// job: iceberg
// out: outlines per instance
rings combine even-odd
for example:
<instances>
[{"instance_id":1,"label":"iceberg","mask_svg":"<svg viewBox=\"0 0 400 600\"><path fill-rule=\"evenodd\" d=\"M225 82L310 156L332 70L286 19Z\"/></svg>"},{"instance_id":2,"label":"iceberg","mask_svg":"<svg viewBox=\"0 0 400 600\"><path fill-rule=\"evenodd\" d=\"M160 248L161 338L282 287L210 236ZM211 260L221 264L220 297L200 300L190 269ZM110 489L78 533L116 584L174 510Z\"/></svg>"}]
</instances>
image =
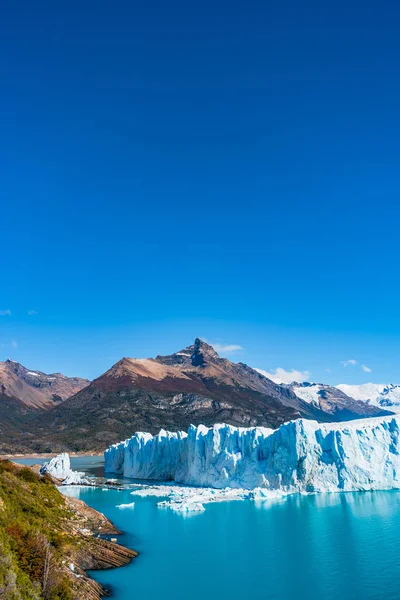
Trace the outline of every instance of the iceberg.
<instances>
[{"instance_id":1,"label":"iceberg","mask_svg":"<svg viewBox=\"0 0 400 600\"><path fill-rule=\"evenodd\" d=\"M225 424L217 424L209 428L202 425L189 427L188 432L169 432L162 430L156 435L140 432L128 439L105 450L105 471L111 473L117 473L129 478L162 481L172 481L190 486L220 489L230 488L254 491L254 497L268 496L273 490L285 494L294 493L400 489L400 415L338 423L322 424L315 421L301 419L287 422L275 430L260 427L248 428L235 427ZM201 498L191 498L190 502L201 503Z\"/></svg>"},{"instance_id":2,"label":"iceberg","mask_svg":"<svg viewBox=\"0 0 400 600\"><path fill-rule=\"evenodd\" d=\"M169 506L173 511L183 513L191 513L195 512L199 513L205 511L203 504L199 503L183 502L181 503L174 503ZM165 504L161 502L157 505L162 506ZM167 502L164 506L168 506Z\"/></svg>"},{"instance_id":3,"label":"iceberg","mask_svg":"<svg viewBox=\"0 0 400 600\"><path fill-rule=\"evenodd\" d=\"M43 475L47 473L56 479L61 480L63 485L90 485L90 483L83 472L72 471L70 464L70 458L67 452L58 455L42 465L40 472Z\"/></svg>"},{"instance_id":4,"label":"iceberg","mask_svg":"<svg viewBox=\"0 0 400 600\"><path fill-rule=\"evenodd\" d=\"M121 504L116 506L116 508L122 509L133 508L134 508L135 503L133 502L131 503Z\"/></svg>"},{"instance_id":5,"label":"iceberg","mask_svg":"<svg viewBox=\"0 0 400 600\"><path fill-rule=\"evenodd\" d=\"M218 489L206 487L193 487L181 485L171 485L164 484L160 485L145 485L139 486L131 492L131 495L142 497L163 497L168 499L157 503L158 507L163 508L168 508L176 512L185 513L199 513L205 510L204 504L246 500L263 501L281 499L284 495L280 492L267 490L259 488L252 490L246 490L238 488L230 488Z\"/></svg>"}]
</instances>

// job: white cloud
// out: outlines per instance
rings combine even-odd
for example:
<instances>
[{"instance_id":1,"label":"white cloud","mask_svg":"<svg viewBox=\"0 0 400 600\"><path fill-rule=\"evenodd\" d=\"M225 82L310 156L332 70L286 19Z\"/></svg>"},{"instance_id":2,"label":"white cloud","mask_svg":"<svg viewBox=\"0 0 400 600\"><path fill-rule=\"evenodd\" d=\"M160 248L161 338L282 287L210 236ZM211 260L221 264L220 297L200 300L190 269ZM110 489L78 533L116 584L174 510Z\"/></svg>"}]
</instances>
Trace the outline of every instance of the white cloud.
<instances>
[{"instance_id":1,"label":"white cloud","mask_svg":"<svg viewBox=\"0 0 400 600\"><path fill-rule=\"evenodd\" d=\"M364 372L368 373L372 372L372 369L367 366L363 364L362 367L361 367Z\"/></svg>"},{"instance_id":2,"label":"white cloud","mask_svg":"<svg viewBox=\"0 0 400 600\"><path fill-rule=\"evenodd\" d=\"M0 316L11 316L11 310L7 309L5 310L0 310Z\"/></svg>"},{"instance_id":3,"label":"white cloud","mask_svg":"<svg viewBox=\"0 0 400 600\"><path fill-rule=\"evenodd\" d=\"M357 364L357 360L353 359L348 359L350 360L342 361L341 360L341 364L345 367L350 366L348 365L353 365Z\"/></svg>"},{"instance_id":4,"label":"white cloud","mask_svg":"<svg viewBox=\"0 0 400 600\"><path fill-rule=\"evenodd\" d=\"M31 316L33 315L37 315L39 313L35 310L28 310L28 313L27 314Z\"/></svg>"},{"instance_id":5,"label":"white cloud","mask_svg":"<svg viewBox=\"0 0 400 600\"><path fill-rule=\"evenodd\" d=\"M16 340L12 340L11 343L11 347L14 349L18 348L18 344Z\"/></svg>"},{"instance_id":6,"label":"white cloud","mask_svg":"<svg viewBox=\"0 0 400 600\"><path fill-rule=\"evenodd\" d=\"M218 343L211 343L210 345L213 347L216 352L221 353L227 354L239 351L239 350L243 350L243 347L237 344L225 345Z\"/></svg>"},{"instance_id":7,"label":"white cloud","mask_svg":"<svg viewBox=\"0 0 400 600\"><path fill-rule=\"evenodd\" d=\"M311 373L307 371L302 372L297 370L287 371L280 367L271 372L260 369L255 369L255 370L276 383L290 383L294 381L301 382L305 381L309 381Z\"/></svg>"}]
</instances>

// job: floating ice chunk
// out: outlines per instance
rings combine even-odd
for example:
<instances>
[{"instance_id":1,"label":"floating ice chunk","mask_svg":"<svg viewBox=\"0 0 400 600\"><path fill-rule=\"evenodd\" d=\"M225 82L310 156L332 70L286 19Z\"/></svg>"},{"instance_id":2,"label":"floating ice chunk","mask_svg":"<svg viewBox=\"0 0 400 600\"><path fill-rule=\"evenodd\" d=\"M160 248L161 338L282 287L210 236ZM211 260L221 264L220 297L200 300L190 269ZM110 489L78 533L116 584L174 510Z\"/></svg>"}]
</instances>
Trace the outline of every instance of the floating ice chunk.
<instances>
[{"instance_id":1,"label":"floating ice chunk","mask_svg":"<svg viewBox=\"0 0 400 600\"><path fill-rule=\"evenodd\" d=\"M201 503L197 502L179 502L181 503L175 502L170 503L162 502L157 505L166 507L176 512L184 513L203 512L205 511L205 507Z\"/></svg>"},{"instance_id":2,"label":"floating ice chunk","mask_svg":"<svg viewBox=\"0 0 400 600\"><path fill-rule=\"evenodd\" d=\"M258 490L247 490L235 488L231 488L219 489L172 485L147 485L139 489L134 489L131 493L131 495L143 497L164 497L168 499L158 502L157 506L170 508L178 512L202 512L205 504L220 502L270 498L281 497L283 493L263 490L260 494ZM189 506L190 510L186 507Z\"/></svg>"},{"instance_id":3,"label":"floating ice chunk","mask_svg":"<svg viewBox=\"0 0 400 600\"><path fill-rule=\"evenodd\" d=\"M132 503L121 504L116 506L116 508L122 509L133 508L134 508L135 504L134 502L130 502Z\"/></svg>"}]
</instances>

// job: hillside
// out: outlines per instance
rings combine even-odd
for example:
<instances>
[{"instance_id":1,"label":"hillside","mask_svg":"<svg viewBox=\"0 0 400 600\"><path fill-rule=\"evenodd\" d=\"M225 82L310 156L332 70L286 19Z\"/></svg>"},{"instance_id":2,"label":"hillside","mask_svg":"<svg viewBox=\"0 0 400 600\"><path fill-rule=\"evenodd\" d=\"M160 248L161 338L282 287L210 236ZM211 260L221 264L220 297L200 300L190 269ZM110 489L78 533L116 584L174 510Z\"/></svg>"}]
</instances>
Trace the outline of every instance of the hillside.
<instances>
[{"instance_id":1,"label":"hillside","mask_svg":"<svg viewBox=\"0 0 400 600\"><path fill-rule=\"evenodd\" d=\"M101 526L103 533L115 534L119 533L104 516L78 500L64 497L57 489L49 477L36 474L33 469L14 464L0 459L0 597L4 600L74 600L99 600L106 592L101 586L86 575L85 569L109 568L126 564L138 553L94 536Z\"/></svg>"}]
</instances>

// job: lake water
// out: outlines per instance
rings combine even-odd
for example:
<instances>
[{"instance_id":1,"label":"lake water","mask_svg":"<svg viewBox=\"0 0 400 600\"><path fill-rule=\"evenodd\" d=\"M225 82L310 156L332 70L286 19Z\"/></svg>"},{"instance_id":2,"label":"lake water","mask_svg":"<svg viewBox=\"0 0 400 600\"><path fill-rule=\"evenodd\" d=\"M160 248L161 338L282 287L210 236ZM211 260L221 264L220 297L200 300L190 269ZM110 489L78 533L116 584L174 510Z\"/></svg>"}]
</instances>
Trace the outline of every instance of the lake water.
<instances>
[{"instance_id":1,"label":"lake water","mask_svg":"<svg viewBox=\"0 0 400 600\"><path fill-rule=\"evenodd\" d=\"M157 507L158 498L139 498L124 491L83 488L67 488L65 492L80 498L103 513L125 532L119 542L140 551L140 555L132 564L121 569L92 572L93 576L104 584L111 584L115 600L129 600L140 597L149 600L214 600L219 599L240 600L249 597L272 600L400 600L400 492L378 492L292 496L282 501L258 504L248 501L208 504L204 513L185 516ZM103 459L95 457L72 458L72 468L101 475ZM120 510L115 505L133 502L135 508ZM18 461L31 464L37 460Z\"/></svg>"}]
</instances>

